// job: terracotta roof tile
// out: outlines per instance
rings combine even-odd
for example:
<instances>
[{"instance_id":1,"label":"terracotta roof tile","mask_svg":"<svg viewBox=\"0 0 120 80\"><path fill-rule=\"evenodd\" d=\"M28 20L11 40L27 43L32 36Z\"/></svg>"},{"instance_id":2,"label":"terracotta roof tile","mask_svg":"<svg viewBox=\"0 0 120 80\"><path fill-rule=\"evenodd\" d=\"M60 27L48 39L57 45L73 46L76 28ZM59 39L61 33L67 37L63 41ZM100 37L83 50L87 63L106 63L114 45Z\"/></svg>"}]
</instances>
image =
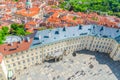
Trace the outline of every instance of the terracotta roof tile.
<instances>
[{"instance_id":1,"label":"terracotta roof tile","mask_svg":"<svg viewBox=\"0 0 120 80\"><path fill-rule=\"evenodd\" d=\"M25 9L23 9L16 12L16 14L28 17L30 17L34 16L38 14L40 9L38 7L34 7L30 9L28 14L28 11Z\"/></svg>"},{"instance_id":2,"label":"terracotta roof tile","mask_svg":"<svg viewBox=\"0 0 120 80\"><path fill-rule=\"evenodd\" d=\"M30 39L30 42L28 42L25 40L20 43L21 42L14 42L13 45L8 44L4 44L0 45L0 51L3 55L7 55L11 54L22 51L26 50L30 47L30 43L31 44L33 39ZM24 45L25 45L25 46L24 47Z\"/></svg>"}]
</instances>

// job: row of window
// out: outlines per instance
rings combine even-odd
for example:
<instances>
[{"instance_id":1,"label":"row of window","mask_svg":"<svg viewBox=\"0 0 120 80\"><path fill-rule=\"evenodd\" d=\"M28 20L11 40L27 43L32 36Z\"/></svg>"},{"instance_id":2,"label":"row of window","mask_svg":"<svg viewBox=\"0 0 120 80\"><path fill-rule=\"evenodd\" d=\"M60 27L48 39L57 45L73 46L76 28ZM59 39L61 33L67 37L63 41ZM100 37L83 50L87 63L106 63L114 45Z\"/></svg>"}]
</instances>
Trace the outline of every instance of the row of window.
<instances>
[{"instance_id":1,"label":"row of window","mask_svg":"<svg viewBox=\"0 0 120 80\"><path fill-rule=\"evenodd\" d=\"M68 49L75 49L76 48L77 49L79 47L83 47L84 45L84 47L89 45L88 44L80 43L82 44L77 44L75 43L77 43L75 40L73 43L71 42L73 44L76 44L71 46L68 47ZM40 48L31 49L32 52L33 50L36 51L35 53L28 54L25 56L29 57L30 55L34 56L32 55L37 54L42 51L36 52L39 50L40 50L41 46ZM58 46L55 47L55 49L58 48L62 47L61 48L64 46L64 44L58 45L56 42L54 45L53 43L54 47L56 43ZM103 48L107 49L108 48L104 46L100 46L96 45L97 46L93 45L93 47L99 48L97 47L102 48ZM13 61L11 62L21 59L19 57L15 59L10 59ZM49 48L44 50L45 51L49 51L53 49L54 48L53 46L50 50ZM25 57L24 55L20 57L22 57L22 59L26 58ZM13 63L13 66L16 66L17 63ZM79 41L78 42L79 43L80 41L78 40L82 40L80 39L74 39ZM22 64L20 63L22 62L18 62L18 65ZM26 61L25 61L23 59L23 63L25 63ZM33 60L35 59L33 58L35 57L30 58ZM31 60L27 59L27 61L28 62ZM87 40L83 40L83 42L85 41L89 41ZM25 52L30 52L28 50ZM34 58L36 59L38 59L38 57ZM71 41L72 40L69 40L67 41ZM18 53L15 54L18 55ZM46 54L45 54L43 55L48 55ZM9 65L8 65L9 67L11 66ZM109 44L108 42L107 44ZM109 49L111 49L110 47ZM22 51L21 53L23 53ZM104 42L104 44L105 44L105 43ZM90 44L90 46L91 46L91 45ZM36 49L37 50L35 50L35 49ZM63 49L61 49L61 50L62 50ZM51 53L52 53L52 52L51 51ZM8 61L7 60L7 62L8 62Z\"/></svg>"},{"instance_id":2,"label":"row of window","mask_svg":"<svg viewBox=\"0 0 120 80\"><path fill-rule=\"evenodd\" d=\"M38 60L39 56L42 60L42 56L40 56L42 55L38 56L27 58L21 61L17 61L13 63L11 64L13 65L9 64L8 63L8 68L11 68L13 66L14 67L22 65L26 65L24 64L28 65L26 64L34 61L34 60Z\"/></svg>"}]
</instances>

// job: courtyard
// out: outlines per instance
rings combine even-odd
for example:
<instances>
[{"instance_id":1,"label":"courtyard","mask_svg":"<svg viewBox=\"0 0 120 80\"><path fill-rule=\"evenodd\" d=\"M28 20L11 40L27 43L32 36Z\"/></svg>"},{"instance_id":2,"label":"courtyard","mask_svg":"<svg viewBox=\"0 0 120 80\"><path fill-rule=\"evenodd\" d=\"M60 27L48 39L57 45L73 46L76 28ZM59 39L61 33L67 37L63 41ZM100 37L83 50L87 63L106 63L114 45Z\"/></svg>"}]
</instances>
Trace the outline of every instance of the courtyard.
<instances>
[{"instance_id":1,"label":"courtyard","mask_svg":"<svg viewBox=\"0 0 120 80\"><path fill-rule=\"evenodd\" d=\"M56 62L51 61L47 62L44 62L43 64L35 66L33 66L22 71L18 75L16 72L16 80L120 80L120 62L118 61L114 61L109 57L107 53L101 53L89 51L81 50L83 51L80 51L74 56L71 54L68 55L63 57L63 60Z\"/></svg>"}]
</instances>

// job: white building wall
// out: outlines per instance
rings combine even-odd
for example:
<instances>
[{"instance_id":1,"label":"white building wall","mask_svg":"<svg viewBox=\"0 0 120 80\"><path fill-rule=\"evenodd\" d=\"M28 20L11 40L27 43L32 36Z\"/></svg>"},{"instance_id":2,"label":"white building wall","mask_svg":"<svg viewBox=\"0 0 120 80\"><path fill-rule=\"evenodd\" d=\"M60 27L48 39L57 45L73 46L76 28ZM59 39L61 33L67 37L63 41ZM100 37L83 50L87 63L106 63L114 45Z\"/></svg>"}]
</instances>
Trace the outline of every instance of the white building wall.
<instances>
[{"instance_id":1,"label":"white building wall","mask_svg":"<svg viewBox=\"0 0 120 80\"><path fill-rule=\"evenodd\" d=\"M116 50L113 56L112 57L113 60L116 61L120 60L120 45Z\"/></svg>"},{"instance_id":2,"label":"white building wall","mask_svg":"<svg viewBox=\"0 0 120 80\"><path fill-rule=\"evenodd\" d=\"M113 60L120 60L120 49L118 49L118 43L115 41L111 39L103 38L94 37L90 36L85 36L81 37L68 39L61 41L49 44L39 47L38 47L24 51L17 53L5 56L4 61L5 62L4 66L6 66L6 71L11 70L13 70L14 74L17 71L22 70L29 67L37 64L41 64L45 59L46 61L47 56L48 56L56 52L56 51L60 51L64 52L66 49L66 54L71 54L75 51L86 49L88 50L95 51L104 52L110 54L111 58L113 58Z\"/></svg>"},{"instance_id":3,"label":"white building wall","mask_svg":"<svg viewBox=\"0 0 120 80\"><path fill-rule=\"evenodd\" d=\"M7 76L8 72L6 68L6 64L5 66L4 61L3 59L2 62L0 65L0 74L2 74L2 78L1 76L0 80L7 80Z\"/></svg>"},{"instance_id":4,"label":"white building wall","mask_svg":"<svg viewBox=\"0 0 120 80\"><path fill-rule=\"evenodd\" d=\"M4 75L8 75L4 73L1 63L0 65L0 80L7 80L7 77Z\"/></svg>"},{"instance_id":5,"label":"white building wall","mask_svg":"<svg viewBox=\"0 0 120 80\"><path fill-rule=\"evenodd\" d=\"M117 50L119 44L115 41L112 42L112 47L111 48L112 52L111 52L110 56L112 59L115 54Z\"/></svg>"}]
</instances>

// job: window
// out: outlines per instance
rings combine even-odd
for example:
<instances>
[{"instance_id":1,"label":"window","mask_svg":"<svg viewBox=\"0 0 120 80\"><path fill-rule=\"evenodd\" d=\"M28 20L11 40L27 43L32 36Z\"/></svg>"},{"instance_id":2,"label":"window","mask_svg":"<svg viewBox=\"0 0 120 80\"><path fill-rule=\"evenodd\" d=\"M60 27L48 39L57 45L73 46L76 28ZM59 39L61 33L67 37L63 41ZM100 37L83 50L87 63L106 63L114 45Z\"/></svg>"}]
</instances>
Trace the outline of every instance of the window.
<instances>
[{"instance_id":1,"label":"window","mask_svg":"<svg viewBox=\"0 0 120 80\"><path fill-rule=\"evenodd\" d=\"M16 59L19 60L19 58Z\"/></svg>"},{"instance_id":2,"label":"window","mask_svg":"<svg viewBox=\"0 0 120 80\"><path fill-rule=\"evenodd\" d=\"M107 47L104 48L107 49Z\"/></svg>"},{"instance_id":3,"label":"window","mask_svg":"<svg viewBox=\"0 0 120 80\"><path fill-rule=\"evenodd\" d=\"M40 58L42 58L42 55L40 55ZM44 55L45 57L45 54Z\"/></svg>"},{"instance_id":4,"label":"window","mask_svg":"<svg viewBox=\"0 0 120 80\"><path fill-rule=\"evenodd\" d=\"M28 60L27 58L27 62L30 62L29 58Z\"/></svg>"},{"instance_id":5,"label":"window","mask_svg":"<svg viewBox=\"0 0 120 80\"><path fill-rule=\"evenodd\" d=\"M20 65L20 62L18 62L18 65Z\"/></svg>"},{"instance_id":6,"label":"window","mask_svg":"<svg viewBox=\"0 0 120 80\"><path fill-rule=\"evenodd\" d=\"M14 61L14 59L11 60Z\"/></svg>"},{"instance_id":7,"label":"window","mask_svg":"<svg viewBox=\"0 0 120 80\"><path fill-rule=\"evenodd\" d=\"M11 53L11 58L13 56Z\"/></svg>"},{"instance_id":8,"label":"window","mask_svg":"<svg viewBox=\"0 0 120 80\"><path fill-rule=\"evenodd\" d=\"M28 50L25 51L28 52Z\"/></svg>"},{"instance_id":9,"label":"window","mask_svg":"<svg viewBox=\"0 0 120 80\"><path fill-rule=\"evenodd\" d=\"M18 53L15 54L18 55Z\"/></svg>"},{"instance_id":10,"label":"window","mask_svg":"<svg viewBox=\"0 0 120 80\"><path fill-rule=\"evenodd\" d=\"M23 63L25 63L25 60L23 60Z\"/></svg>"},{"instance_id":11,"label":"window","mask_svg":"<svg viewBox=\"0 0 120 80\"><path fill-rule=\"evenodd\" d=\"M13 66L16 66L15 62L14 64L13 62Z\"/></svg>"},{"instance_id":12,"label":"window","mask_svg":"<svg viewBox=\"0 0 120 80\"><path fill-rule=\"evenodd\" d=\"M23 53L23 51L20 52Z\"/></svg>"},{"instance_id":13,"label":"window","mask_svg":"<svg viewBox=\"0 0 120 80\"><path fill-rule=\"evenodd\" d=\"M101 48L101 46L98 47Z\"/></svg>"},{"instance_id":14,"label":"window","mask_svg":"<svg viewBox=\"0 0 120 80\"><path fill-rule=\"evenodd\" d=\"M9 63L8 68L10 68L10 64Z\"/></svg>"},{"instance_id":15,"label":"window","mask_svg":"<svg viewBox=\"0 0 120 80\"><path fill-rule=\"evenodd\" d=\"M26 56L29 57L29 55Z\"/></svg>"},{"instance_id":16,"label":"window","mask_svg":"<svg viewBox=\"0 0 120 80\"><path fill-rule=\"evenodd\" d=\"M21 57L24 58L24 56Z\"/></svg>"},{"instance_id":17,"label":"window","mask_svg":"<svg viewBox=\"0 0 120 80\"><path fill-rule=\"evenodd\" d=\"M38 59L38 56L36 56L36 59Z\"/></svg>"},{"instance_id":18,"label":"window","mask_svg":"<svg viewBox=\"0 0 120 80\"><path fill-rule=\"evenodd\" d=\"M96 49L98 46L99 45L96 45Z\"/></svg>"},{"instance_id":19,"label":"window","mask_svg":"<svg viewBox=\"0 0 120 80\"><path fill-rule=\"evenodd\" d=\"M33 56L32 59L33 60L34 60Z\"/></svg>"},{"instance_id":20,"label":"window","mask_svg":"<svg viewBox=\"0 0 120 80\"><path fill-rule=\"evenodd\" d=\"M46 50L49 51L49 49Z\"/></svg>"},{"instance_id":21,"label":"window","mask_svg":"<svg viewBox=\"0 0 120 80\"><path fill-rule=\"evenodd\" d=\"M6 61L6 63L9 63L9 61Z\"/></svg>"}]
</instances>

